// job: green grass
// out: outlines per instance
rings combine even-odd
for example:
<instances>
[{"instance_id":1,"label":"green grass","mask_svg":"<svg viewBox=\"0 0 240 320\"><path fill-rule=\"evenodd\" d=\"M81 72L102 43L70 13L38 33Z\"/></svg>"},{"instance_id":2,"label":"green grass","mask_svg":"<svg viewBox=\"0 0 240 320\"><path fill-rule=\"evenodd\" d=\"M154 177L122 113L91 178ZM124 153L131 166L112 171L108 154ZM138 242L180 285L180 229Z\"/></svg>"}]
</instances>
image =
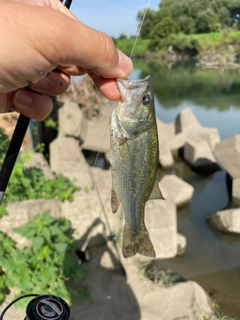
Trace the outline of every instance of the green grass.
<instances>
[{"instance_id":1,"label":"green grass","mask_svg":"<svg viewBox=\"0 0 240 320\"><path fill-rule=\"evenodd\" d=\"M176 49L180 51L185 51L194 50L200 55L214 51L218 51L226 54L229 49L227 46L231 45L235 47L235 52L240 45L240 31L226 30L222 30L224 31L216 33L196 34L187 35L183 34L176 34L172 35L167 39L164 40L166 48L171 43Z\"/></svg>"},{"instance_id":2,"label":"green grass","mask_svg":"<svg viewBox=\"0 0 240 320\"><path fill-rule=\"evenodd\" d=\"M131 37L130 39L126 38L124 39L120 39L116 40L116 45L118 49L119 49L125 54L129 56L131 54L135 41L136 38ZM133 53L133 57L145 57L148 51L148 46L150 41L139 38L138 39Z\"/></svg>"},{"instance_id":3,"label":"green grass","mask_svg":"<svg viewBox=\"0 0 240 320\"><path fill-rule=\"evenodd\" d=\"M211 50L212 49L217 50L227 45L240 45L240 31L231 31L225 30L218 33L196 34L191 35L177 34L170 37L168 41L175 46L181 51L188 49L196 49L200 53Z\"/></svg>"},{"instance_id":4,"label":"green grass","mask_svg":"<svg viewBox=\"0 0 240 320\"><path fill-rule=\"evenodd\" d=\"M231 45L235 47L235 51L240 52L240 31L230 30L227 29L220 32L213 33L199 34L192 34L188 35L180 33L171 35L166 39L161 40L159 47L155 52L149 50L149 46L152 40L148 39L144 39L138 38L136 46L134 50L133 57L144 57L150 53L151 56L157 55L158 56L163 56L167 54L167 49L170 44L174 46L179 52L194 52L200 54L204 54L213 51L227 52L228 50L227 46ZM116 46L128 56L131 54L133 46L136 38L132 37L130 39L126 38L116 40Z\"/></svg>"}]
</instances>

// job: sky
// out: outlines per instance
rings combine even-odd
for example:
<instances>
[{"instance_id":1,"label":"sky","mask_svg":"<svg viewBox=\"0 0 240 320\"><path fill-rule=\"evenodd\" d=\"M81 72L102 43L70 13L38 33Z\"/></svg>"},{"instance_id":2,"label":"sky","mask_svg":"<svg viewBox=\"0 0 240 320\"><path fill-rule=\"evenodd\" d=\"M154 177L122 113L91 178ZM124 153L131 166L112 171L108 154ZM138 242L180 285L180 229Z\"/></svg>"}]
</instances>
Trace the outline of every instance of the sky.
<instances>
[{"instance_id":1,"label":"sky","mask_svg":"<svg viewBox=\"0 0 240 320\"><path fill-rule=\"evenodd\" d=\"M113 37L119 37L119 35L123 33L128 36L135 35L137 34L137 29L138 23L136 18L138 11L143 10L147 7L148 0L80 0L73 0L71 7L71 12L82 22L90 26L95 29L102 31ZM160 0L150 0L149 8L157 10L160 2Z\"/></svg>"}]
</instances>

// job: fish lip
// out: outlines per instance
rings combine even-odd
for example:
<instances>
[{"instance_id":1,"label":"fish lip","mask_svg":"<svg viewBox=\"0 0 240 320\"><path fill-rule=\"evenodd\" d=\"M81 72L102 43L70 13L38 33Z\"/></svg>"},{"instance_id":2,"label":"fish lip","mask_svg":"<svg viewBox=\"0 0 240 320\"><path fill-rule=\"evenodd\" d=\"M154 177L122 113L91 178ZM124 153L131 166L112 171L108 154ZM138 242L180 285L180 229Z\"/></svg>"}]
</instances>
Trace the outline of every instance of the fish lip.
<instances>
[{"instance_id":1,"label":"fish lip","mask_svg":"<svg viewBox=\"0 0 240 320\"><path fill-rule=\"evenodd\" d=\"M117 85L121 95L122 100L125 100L126 95L127 91L134 88L138 88L143 86L145 84L143 83L149 84L150 78L150 76L147 76L145 79L133 80L118 78L116 80Z\"/></svg>"}]
</instances>

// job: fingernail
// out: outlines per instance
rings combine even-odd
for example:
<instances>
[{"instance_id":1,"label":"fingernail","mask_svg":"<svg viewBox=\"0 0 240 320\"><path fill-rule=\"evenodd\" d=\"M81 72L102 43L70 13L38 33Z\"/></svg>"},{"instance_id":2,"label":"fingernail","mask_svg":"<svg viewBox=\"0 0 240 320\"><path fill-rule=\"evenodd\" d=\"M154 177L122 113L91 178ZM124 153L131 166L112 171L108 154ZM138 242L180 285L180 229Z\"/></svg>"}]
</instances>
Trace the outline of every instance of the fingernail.
<instances>
[{"instance_id":1,"label":"fingernail","mask_svg":"<svg viewBox=\"0 0 240 320\"><path fill-rule=\"evenodd\" d=\"M133 68L133 64L131 59L120 51L118 49L119 59L119 66L120 68L127 76L132 72Z\"/></svg>"},{"instance_id":2,"label":"fingernail","mask_svg":"<svg viewBox=\"0 0 240 320\"><path fill-rule=\"evenodd\" d=\"M33 101L32 97L25 92L21 91L19 91L15 94L14 99L14 104L17 104L27 106L31 106Z\"/></svg>"},{"instance_id":3,"label":"fingernail","mask_svg":"<svg viewBox=\"0 0 240 320\"><path fill-rule=\"evenodd\" d=\"M52 87L52 83L49 78L50 77L45 76L47 77L45 77L40 80L35 84L31 86L32 89L36 89L47 90L51 87Z\"/></svg>"}]
</instances>

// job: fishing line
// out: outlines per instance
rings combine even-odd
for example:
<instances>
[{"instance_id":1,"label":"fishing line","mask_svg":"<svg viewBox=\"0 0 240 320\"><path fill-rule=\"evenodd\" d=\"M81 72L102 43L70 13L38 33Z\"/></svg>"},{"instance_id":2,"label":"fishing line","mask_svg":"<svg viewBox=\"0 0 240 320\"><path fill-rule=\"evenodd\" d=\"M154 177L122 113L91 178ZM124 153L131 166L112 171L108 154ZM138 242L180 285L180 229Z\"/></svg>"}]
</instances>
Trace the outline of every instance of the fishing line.
<instances>
[{"instance_id":1,"label":"fishing line","mask_svg":"<svg viewBox=\"0 0 240 320\"><path fill-rule=\"evenodd\" d=\"M89 165L89 170L91 178L92 181L97 193L98 197L107 225L108 229L110 233L110 237L113 235L108 217L104 206L102 201L101 197L96 181L94 177L94 174L90 166ZM145 10L144 11L143 17L141 23L140 23L136 38L131 52L130 57L131 58L133 54L135 48L144 22L147 11L150 5L151 0L148 0L147 6ZM93 169L96 165L97 161L99 157L100 152L98 151L93 165ZM100 146L102 145L104 140L107 128L108 127L106 127L103 133ZM83 196L82 200L80 203L79 210L79 214L84 198L85 200L85 196ZM74 229L72 228L70 235L69 233L69 239L73 234ZM118 103L113 104L116 106L117 104ZM75 223L77 219L77 215L75 221ZM90 181L89 179L88 184ZM118 252L118 250L117 249L117 254ZM118 254L119 256L120 258L120 255ZM116 245L115 243L114 246Z\"/></svg>"},{"instance_id":2,"label":"fishing line","mask_svg":"<svg viewBox=\"0 0 240 320\"><path fill-rule=\"evenodd\" d=\"M106 212L105 207L102 200L97 183L92 170L91 166L89 166L89 172L92 179L93 184L97 194L101 207L107 226L108 230L110 235L107 238L108 240L112 242L116 252L119 264L121 266L122 272L123 275L126 276L126 273L123 266L122 267L121 259L119 251L117 244L117 238L113 232ZM93 166L93 168L95 167L100 153L98 150ZM102 140L100 144L100 148L103 143L107 128L106 126L105 129L103 133ZM114 103L115 108L117 104L118 103Z\"/></svg>"},{"instance_id":3,"label":"fishing line","mask_svg":"<svg viewBox=\"0 0 240 320\"><path fill-rule=\"evenodd\" d=\"M106 238L110 241L111 241L115 249L117 256L118 262L121 267L122 272L123 276L126 276L126 273L124 268L121 262L121 258L117 244L117 238L115 234L112 231L108 217L100 194L99 189L96 182L91 166L89 166L89 170L94 186L95 189L101 206L101 209L103 213L107 226L108 230L110 235Z\"/></svg>"},{"instance_id":4,"label":"fishing line","mask_svg":"<svg viewBox=\"0 0 240 320\"><path fill-rule=\"evenodd\" d=\"M110 235L109 240L111 240L114 246L118 256L120 262L121 260L119 252L117 245L116 238L113 233L111 229L111 228L107 214L101 198L101 197L95 178L92 170L90 166L89 167L89 171L92 178L93 183L95 187L104 216L107 224ZM150 5L151 0L148 0L147 6L144 11L143 17L141 23L140 23L136 38L130 55L130 59L131 59L138 40L143 24L148 9ZM99 151L98 151L93 167L95 167L97 160L99 156ZM101 144L102 144L105 136L106 130L105 128L103 135ZM115 103L115 108L117 104L118 103ZM123 268L124 274L125 272Z\"/></svg>"},{"instance_id":5,"label":"fishing line","mask_svg":"<svg viewBox=\"0 0 240 320\"><path fill-rule=\"evenodd\" d=\"M100 204L106 223L110 235L108 238L113 244L117 254L120 265L121 263L121 259L117 245L117 241L116 237L113 233L110 224L104 205L101 196L95 179L94 174L90 166L89 164L89 168L90 178L87 184L90 184L91 179L96 191ZM148 0L147 6L144 12L142 20L139 26L139 27L135 41L131 52L130 57L131 58L132 56L138 40L146 14L150 4L151 0ZM72 238L74 230L74 226L77 220L79 214L84 200L85 200L86 195L83 195L80 203L78 213L77 213L73 222L71 230L69 234L69 239ZM106 126L101 139L100 148L103 143L105 136L107 128L107 126ZM94 161L93 168L96 167L96 164L100 154L100 151L98 151L96 157ZM66 252L67 248L63 251L63 255ZM114 107L116 107L117 103L118 102L114 103ZM123 272L125 276L125 272L122 266ZM60 270L59 268L59 272L60 274Z\"/></svg>"},{"instance_id":6,"label":"fishing line","mask_svg":"<svg viewBox=\"0 0 240 320\"><path fill-rule=\"evenodd\" d=\"M143 22L144 22L147 11L150 5L151 0L148 0L148 3L146 8L145 9L142 20L139 27L135 41L130 55L130 58L132 58L133 53L137 42L140 34L140 32L142 28Z\"/></svg>"},{"instance_id":7,"label":"fishing line","mask_svg":"<svg viewBox=\"0 0 240 320\"><path fill-rule=\"evenodd\" d=\"M43 310L47 312L50 310L47 310L49 303L47 303L47 299L54 300L54 304L53 309L56 310L55 307L60 303L64 310L64 318L68 319L70 315L70 310L67 304L61 298L49 295L40 296L37 294L28 294L30 295L25 295L16 299L6 307L3 311L0 316L0 320L1 320L8 309L15 303L19 300L31 296L40 297L39 301L47 308ZM106 223L108 230L110 234L108 238L113 244L116 251L117 257L122 270L123 275L126 276L125 271L121 263L121 259L118 248L117 243L117 237L113 234L102 199L92 170L89 164L89 169L90 177L88 185L91 179L97 194ZM143 16L130 56L130 58L132 57L137 41L139 37L142 26L148 9L150 4L150 0L148 0L147 8L145 10ZM74 230L73 226L75 225L78 216L76 213L68 238L72 238ZM64 0L60 1L69 8L72 0ZM94 162L93 167L95 167L99 157L100 151L98 151ZM36 306L32 306L35 302L31 300L27 308L28 313L30 309L30 306L35 308ZM102 145L106 133L107 127L106 126L102 136L102 140L100 146ZM78 215L82 206L83 201L87 195L83 196L80 203L79 208ZM66 254L68 246L61 253ZM61 270L59 265L58 274L60 276ZM28 319L29 314L27 313L27 317L24 320ZM33 315L34 319L37 315ZM44 312L41 316L46 314ZM30 120L26 117L27 121ZM44 299L40 298L44 296ZM50 305L53 305L52 301ZM32 319L32 313L31 318Z\"/></svg>"},{"instance_id":8,"label":"fishing line","mask_svg":"<svg viewBox=\"0 0 240 320\"><path fill-rule=\"evenodd\" d=\"M91 179L92 181L92 182L97 191L97 193L99 200L100 203L107 221L108 228L110 233L111 233L111 230L109 220L107 220L107 215L103 204L100 195L99 189L98 189L96 181L90 165L88 165L90 176L89 181L88 179L87 185L90 185ZM80 212L80 210L82 206L83 200L85 200L86 195L83 195L82 199L79 206L79 210L75 217L73 225L74 226L77 220L77 216ZM93 167L96 167L96 164L100 154L100 151L98 151L94 161ZM101 147L103 143L104 138L106 133L107 127L105 127L101 141L100 146ZM74 231L74 228L72 227L69 236L69 240L72 236Z\"/></svg>"}]
</instances>

